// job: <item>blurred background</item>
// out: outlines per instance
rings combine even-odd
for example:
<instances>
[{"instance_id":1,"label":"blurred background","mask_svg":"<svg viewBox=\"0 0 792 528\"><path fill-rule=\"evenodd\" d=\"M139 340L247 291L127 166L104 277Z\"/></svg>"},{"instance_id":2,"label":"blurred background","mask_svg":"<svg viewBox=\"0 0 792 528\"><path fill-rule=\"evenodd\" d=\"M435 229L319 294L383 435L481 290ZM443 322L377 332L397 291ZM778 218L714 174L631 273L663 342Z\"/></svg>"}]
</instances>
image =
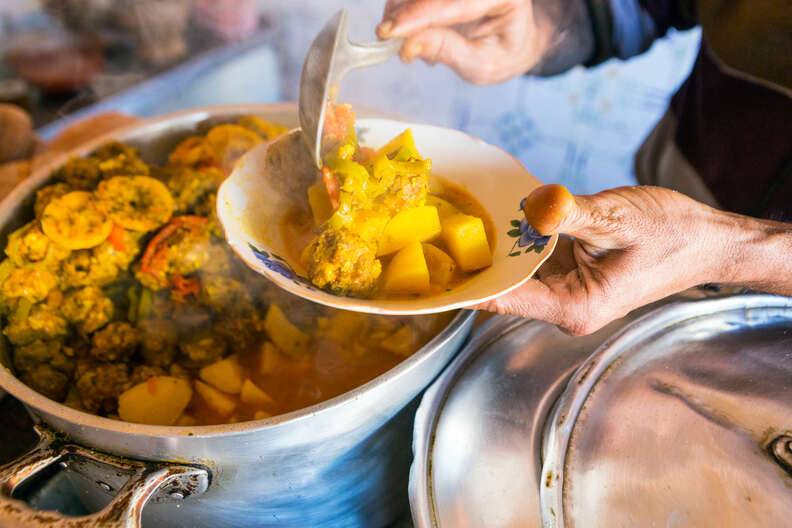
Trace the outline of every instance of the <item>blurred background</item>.
<instances>
[{"instance_id":1,"label":"blurred background","mask_svg":"<svg viewBox=\"0 0 792 528\"><path fill-rule=\"evenodd\" d=\"M28 157L67 126L92 115L113 112L145 117L196 106L225 103L295 101L304 54L323 23L340 7L350 8L352 40L371 41L385 0L282 0L5 0L0 2L0 103L12 103L31 115L32 138L27 148L17 150L13 158ZM405 65L396 60L348 75L341 88L340 100L390 113L407 120L441 125L464 130L508 150L542 181L564 183L575 193L590 193L609 187L633 183L632 154L664 110L669 97L689 71L700 34L695 31L675 33L656 43L645 55L626 62L613 60L590 70L579 68L547 80L523 77L496 86L477 87L466 84L445 66Z\"/></svg>"}]
</instances>

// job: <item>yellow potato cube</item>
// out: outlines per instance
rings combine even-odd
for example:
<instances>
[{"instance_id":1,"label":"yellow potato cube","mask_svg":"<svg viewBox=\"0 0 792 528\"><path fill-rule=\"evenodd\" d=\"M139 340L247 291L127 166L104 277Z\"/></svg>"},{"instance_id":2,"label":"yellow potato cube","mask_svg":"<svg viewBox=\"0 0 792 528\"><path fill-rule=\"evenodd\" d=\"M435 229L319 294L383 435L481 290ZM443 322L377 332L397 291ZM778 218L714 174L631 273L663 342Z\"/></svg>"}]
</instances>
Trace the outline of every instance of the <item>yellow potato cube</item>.
<instances>
[{"instance_id":1,"label":"yellow potato cube","mask_svg":"<svg viewBox=\"0 0 792 528\"><path fill-rule=\"evenodd\" d=\"M207 384L196 380L195 383L195 390L209 407L218 414L224 417L230 416L238 404L231 396L224 393Z\"/></svg>"},{"instance_id":2,"label":"yellow potato cube","mask_svg":"<svg viewBox=\"0 0 792 528\"><path fill-rule=\"evenodd\" d=\"M307 191L309 204L312 212L315 223L318 226L324 223L332 215L333 210L327 190L324 184L320 182L309 187Z\"/></svg>"},{"instance_id":3,"label":"yellow potato cube","mask_svg":"<svg viewBox=\"0 0 792 528\"><path fill-rule=\"evenodd\" d=\"M424 293L428 291L430 286L429 273L421 244L417 242L413 242L402 249L393 256L385 271L383 287L386 293L400 294L415 293Z\"/></svg>"},{"instance_id":4,"label":"yellow potato cube","mask_svg":"<svg viewBox=\"0 0 792 528\"><path fill-rule=\"evenodd\" d=\"M404 325L389 336L380 342L380 346L386 350L397 355L406 357L410 355L412 340L412 330L408 325Z\"/></svg>"},{"instance_id":5,"label":"yellow potato cube","mask_svg":"<svg viewBox=\"0 0 792 528\"><path fill-rule=\"evenodd\" d=\"M261 410L257 410L254 414L253 419L256 420L260 420L264 419L269 418L272 416L271 414Z\"/></svg>"},{"instance_id":6,"label":"yellow potato cube","mask_svg":"<svg viewBox=\"0 0 792 528\"><path fill-rule=\"evenodd\" d=\"M353 339L359 335L368 325L367 316L364 314L348 311L339 311L333 315L327 330L327 337L338 342L345 342Z\"/></svg>"},{"instance_id":7,"label":"yellow potato cube","mask_svg":"<svg viewBox=\"0 0 792 528\"><path fill-rule=\"evenodd\" d=\"M182 413L192 397L193 391L188 380L167 376L156 376L130 388L121 394L118 399L118 414L123 421L154 425L173 425Z\"/></svg>"},{"instance_id":8,"label":"yellow potato cube","mask_svg":"<svg viewBox=\"0 0 792 528\"><path fill-rule=\"evenodd\" d=\"M273 374L282 360L282 358L280 354L272 343L267 341L261 347L259 359L259 372L266 375Z\"/></svg>"},{"instance_id":9,"label":"yellow potato cube","mask_svg":"<svg viewBox=\"0 0 792 528\"><path fill-rule=\"evenodd\" d=\"M242 402L249 405L261 406L275 403L274 401L267 393L262 390L249 379L246 379L243 384L241 389L240 398Z\"/></svg>"},{"instance_id":10,"label":"yellow potato cube","mask_svg":"<svg viewBox=\"0 0 792 528\"><path fill-rule=\"evenodd\" d=\"M197 425L198 422L196 418L191 415L186 413L182 413L176 421L175 425L180 426L192 426Z\"/></svg>"},{"instance_id":11,"label":"yellow potato cube","mask_svg":"<svg viewBox=\"0 0 792 528\"><path fill-rule=\"evenodd\" d=\"M417 150L412 132L412 130L408 128L404 132L393 138L376 152L375 157L383 154L386 155L391 155L403 147L406 147L417 154Z\"/></svg>"},{"instance_id":12,"label":"yellow potato cube","mask_svg":"<svg viewBox=\"0 0 792 528\"><path fill-rule=\"evenodd\" d=\"M446 253L432 244L424 243L422 246L428 269L430 278L430 286L432 290L440 292L445 290L450 282L457 265L452 258Z\"/></svg>"},{"instance_id":13,"label":"yellow potato cube","mask_svg":"<svg viewBox=\"0 0 792 528\"><path fill-rule=\"evenodd\" d=\"M449 202L434 195L430 194L427 195L425 204L428 206L433 206L437 208L439 217L441 220L449 216L460 213L460 211L453 205Z\"/></svg>"},{"instance_id":14,"label":"yellow potato cube","mask_svg":"<svg viewBox=\"0 0 792 528\"><path fill-rule=\"evenodd\" d=\"M465 271L472 271L489 266L492 262L492 256L483 221L479 218L463 214L455 214L444 219L442 225L442 236L446 246L459 267Z\"/></svg>"},{"instance_id":15,"label":"yellow potato cube","mask_svg":"<svg viewBox=\"0 0 792 528\"><path fill-rule=\"evenodd\" d=\"M224 392L232 394L239 394L243 383L244 377L243 370L236 355L232 355L224 359L204 367L199 370L199 377L205 382Z\"/></svg>"},{"instance_id":16,"label":"yellow potato cube","mask_svg":"<svg viewBox=\"0 0 792 528\"><path fill-rule=\"evenodd\" d=\"M400 250L411 243L430 241L441 233L441 224L437 209L432 206L422 206L405 210L393 216L385 227L379 240L377 256L387 255Z\"/></svg>"},{"instance_id":17,"label":"yellow potato cube","mask_svg":"<svg viewBox=\"0 0 792 528\"><path fill-rule=\"evenodd\" d=\"M275 303L270 305L265 318L265 329L270 338L279 350L293 357L298 357L303 355L307 352L311 337L300 330L288 320L283 312Z\"/></svg>"}]
</instances>

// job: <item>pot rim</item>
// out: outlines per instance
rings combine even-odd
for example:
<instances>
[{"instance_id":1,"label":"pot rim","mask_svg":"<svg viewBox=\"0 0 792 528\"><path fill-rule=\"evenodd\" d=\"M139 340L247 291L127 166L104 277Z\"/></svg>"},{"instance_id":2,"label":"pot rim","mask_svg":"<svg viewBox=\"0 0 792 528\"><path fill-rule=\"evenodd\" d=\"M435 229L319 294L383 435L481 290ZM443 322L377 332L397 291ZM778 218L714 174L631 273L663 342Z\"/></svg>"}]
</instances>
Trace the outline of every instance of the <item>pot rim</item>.
<instances>
[{"instance_id":1,"label":"pot rim","mask_svg":"<svg viewBox=\"0 0 792 528\"><path fill-rule=\"evenodd\" d=\"M185 436L201 438L236 434L306 419L352 401L362 399L373 387L392 382L418 367L428 359L430 353L452 339L456 333L475 317L476 312L471 310L460 310L443 329L416 352L391 369L352 390L311 406L261 420L254 420L229 424L190 426L168 426L139 424L102 417L72 408L52 400L28 387L5 367L0 367L0 386L27 406L48 414L56 416L78 426L144 437ZM73 156L81 156L93 150L102 144L137 129L167 123L189 116L208 118L267 110L284 112L297 109L294 102L280 103L247 103L204 106L165 114L107 132L73 149L53 157L35 168L30 176L14 188L0 203L0 225L9 221L17 207L37 189L44 184L52 171Z\"/></svg>"}]
</instances>

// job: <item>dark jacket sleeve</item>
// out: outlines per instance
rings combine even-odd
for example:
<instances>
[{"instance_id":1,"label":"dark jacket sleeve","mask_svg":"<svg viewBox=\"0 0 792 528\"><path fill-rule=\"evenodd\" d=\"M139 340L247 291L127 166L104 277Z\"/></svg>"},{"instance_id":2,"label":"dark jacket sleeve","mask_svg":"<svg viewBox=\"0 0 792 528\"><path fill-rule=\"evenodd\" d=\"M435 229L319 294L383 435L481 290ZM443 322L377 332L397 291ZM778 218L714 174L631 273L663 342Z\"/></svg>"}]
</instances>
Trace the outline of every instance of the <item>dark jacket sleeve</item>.
<instances>
[{"instance_id":1,"label":"dark jacket sleeve","mask_svg":"<svg viewBox=\"0 0 792 528\"><path fill-rule=\"evenodd\" d=\"M627 58L641 53L649 48L654 40L665 35L670 28L687 29L696 26L695 11L691 0L586 0L595 41L595 53L586 65L596 65L612 57Z\"/></svg>"}]
</instances>

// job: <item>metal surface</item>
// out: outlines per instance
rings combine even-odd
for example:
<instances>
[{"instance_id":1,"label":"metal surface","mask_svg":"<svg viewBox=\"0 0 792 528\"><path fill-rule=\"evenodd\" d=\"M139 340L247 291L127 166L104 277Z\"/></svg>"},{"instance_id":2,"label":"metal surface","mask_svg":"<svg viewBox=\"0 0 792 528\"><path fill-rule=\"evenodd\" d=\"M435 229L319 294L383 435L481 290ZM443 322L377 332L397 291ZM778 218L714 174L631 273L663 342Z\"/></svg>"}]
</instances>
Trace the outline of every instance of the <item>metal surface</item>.
<instances>
[{"instance_id":1,"label":"metal surface","mask_svg":"<svg viewBox=\"0 0 792 528\"><path fill-rule=\"evenodd\" d=\"M414 523L420 528L440 526L448 528L481 527L528 527L540 525L540 505L537 491L541 462L540 453L542 428L553 403L578 365L611 334L655 305L637 311L589 336L571 337L548 323L512 318L495 318L479 331L449 367L426 392L416 416L413 451L415 457L410 474L410 500Z\"/></svg>"},{"instance_id":2,"label":"metal surface","mask_svg":"<svg viewBox=\"0 0 792 528\"><path fill-rule=\"evenodd\" d=\"M317 167L321 167L321 139L327 101L333 99L342 78L351 70L375 65L386 61L396 55L403 44L403 38L363 44L353 43L348 40L348 11L344 9L333 16L318 34L307 52L302 71L299 89L299 120L302 131Z\"/></svg>"},{"instance_id":3,"label":"metal surface","mask_svg":"<svg viewBox=\"0 0 792 528\"><path fill-rule=\"evenodd\" d=\"M414 456L409 485L411 509L416 527L475 528L542 527L542 507L539 491L545 483L542 473L543 437L553 406L576 370L600 345L627 326L649 313L682 303L707 302L711 298L733 293L719 288L703 288L686 291L641 308L589 336L573 337L544 322L498 317L480 329L452 363L426 392L416 415L413 445ZM778 454L792 460L785 447L777 447Z\"/></svg>"},{"instance_id":4,"label":"metal surface","mask_svg":"<svg viewBox=\"0 0 792 528\"><path fill-rule=\"evenodd\" d=\"M63 528L136 528L140 526L142 510L148 501L158 502L180 500L190 496L198 496L205 492L209 484L209 474L204 468L179 465L150 464L122 459L90 450L75 444L65 444L53 433L44 427L37 427L41 438L36 447L17 460L0 468L0 526L7 528L35 528L56 525ZM114 494L112 500L97 513L81 517L69 517L56 512L40 512L30 509L24 502L13 498L14 493L28 481L57 463L63 469L70 469L85 477L92 479L103 491Z\"/></svg>"},{"instance_id":5,"label":"metal surface","mask_svg":"<svg viewBox=\"0 0 792 528\"><path fill-rule=\"evenodd\" d=\"M118 455L149 461L197 464L209 468L212 484L201 496L178 502L158 502L147 505L143 512L144 526L249 526L254 519L257 526L381 527L401 516L407 508L406 486L414 400L448 363L464 341L475 317L473 312L462 312L427 345L386 373L352 391L306 409L260 421L214 426L190 427L148 426L117 421L90 415L53 402L24 385L4 369L0 369L0 386L25 404L36 418L63 433L77 443ZM237 105L199 109L165 116L99 138L51 162L22 183L0 205L0 239L29 218L31 197L37 188L48 183L49 171L70 157L88 152L107 140L116 139L137 145L147 161L160 161L175 144L209 121L228 120L243 114L256 114L291 127L296 123L296 106L292 105ZM87 503L99 506L107 495L97 483L80 490Z\"/></svg>"},{"instance_id":6,"label":"metal surface","mask_svg":"<svg viewBox=\"0 0 792 528\"><path fill-rule=\"evenodd\" d=\"M792 517L792 475L790 471L789 435L792 430L792 299L763 295L752 295L673 305L645 317L609 340L577 370L556 406L547 429L541 484L542 517L545 526L683 526L710 527L788 526Z\"/></svg>"}]
</instances>

